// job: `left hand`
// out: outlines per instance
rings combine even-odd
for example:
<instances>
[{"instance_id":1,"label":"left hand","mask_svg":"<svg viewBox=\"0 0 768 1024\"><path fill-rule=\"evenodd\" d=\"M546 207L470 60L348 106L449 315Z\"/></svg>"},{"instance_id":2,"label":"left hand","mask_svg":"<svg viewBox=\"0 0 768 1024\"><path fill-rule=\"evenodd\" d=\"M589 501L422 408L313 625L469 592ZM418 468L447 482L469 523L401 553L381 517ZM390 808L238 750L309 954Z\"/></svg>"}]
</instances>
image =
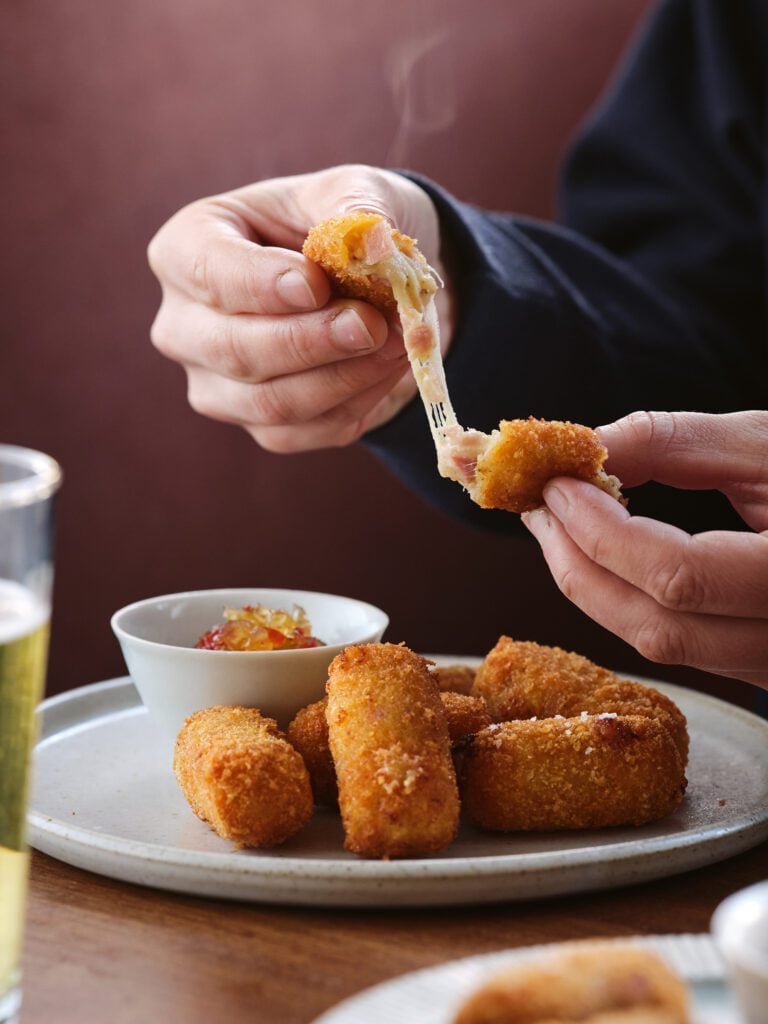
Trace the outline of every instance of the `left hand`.
<instances>
[{"instance_id":1,"label":"left hand","mask_svg":"<svg viewBox=\"0 0 768 1024\"><path fill-rule=\"evenodd\" d=\"M768 687L768 411L713 415L689 413L636 413L597 431L610 454L606 468L629 487L651 480L687 489L717 489L724 493L754 532L711 531L692 536L675 527L643 517L633 517L621 504L590 484L570 478L556 478L544 488L545 507L523 515L523 521L539 542L561 592L592 618L633 645L644 656L654 662L686 665Z\"/></svg>"}]
</instances>

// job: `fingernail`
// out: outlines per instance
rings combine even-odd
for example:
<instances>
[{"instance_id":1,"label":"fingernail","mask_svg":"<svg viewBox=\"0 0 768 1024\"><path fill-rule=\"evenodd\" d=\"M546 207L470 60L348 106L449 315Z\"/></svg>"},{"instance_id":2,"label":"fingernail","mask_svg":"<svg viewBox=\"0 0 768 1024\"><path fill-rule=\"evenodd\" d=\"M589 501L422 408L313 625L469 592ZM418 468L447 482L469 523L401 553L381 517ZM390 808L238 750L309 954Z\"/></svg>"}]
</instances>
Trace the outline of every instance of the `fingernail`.
<instances>
[{"instance_id":1,"label":"fingernail","mask_svg":"<svg viewBox=\"0 0 768 1024\"><path fill-rule=\"evenodd\" d=\"M288 270L277 277L276 289L280 297L286 304L298 309L313 309L317 307L317 301L306 278L297 270Z\"/></svg>"},{"instance_id":2,"label":"fingernail","mask_svg":"<svg viewBox=\"0 0 768 1024\"><path fill-rule=\"evenodd\" d=\"M369 351L375 347L376 343L360 316L352 308L345 308L333 319L331 327L334 338L341 349L363 352Z\"/></svg>"},{"instance_id":3,"label":"fingernail","mask_svg":"<svg viewBox=\"0 0 768 1024\"><path fill-rule=\"evenodd\" d=\"M551 518L548 508L543 507L521 514L521 520L531 533L538 538L542 532L551 526Z\"/></svg>"},{"instance_id":4,"label":"fingernail","mask_svg":"<svg viewBox=\"0 0 768 1024\"><path fill-rule=\"evenodd\" d=\"M569 509L569 502L567 494L556 484L548 484L545 489L544 497L546 501L547 507L559 517L566 515Z\"/></svg>"}]
</instances>

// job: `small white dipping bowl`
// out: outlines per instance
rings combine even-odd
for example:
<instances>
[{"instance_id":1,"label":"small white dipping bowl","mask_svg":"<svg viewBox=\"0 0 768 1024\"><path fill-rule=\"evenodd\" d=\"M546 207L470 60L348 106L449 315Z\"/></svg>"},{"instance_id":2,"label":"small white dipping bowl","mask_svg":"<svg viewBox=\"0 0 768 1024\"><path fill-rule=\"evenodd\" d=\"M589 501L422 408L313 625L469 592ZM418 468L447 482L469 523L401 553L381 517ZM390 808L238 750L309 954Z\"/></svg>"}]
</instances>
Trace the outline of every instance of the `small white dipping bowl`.
<instances>
[{"instance_id":1,"label":"small white dipping bowl","mask_svg":"<svg viewBox=\"0 0 768 1024\"><path fill-rule=\"evenodd\" d=\"M768 880L741 890L724 900L716 909L712 919L712 935L726 963L736 998L747 1024L766 1024L768 1020Z\"/></svg>"},{"instance_id":2,"label":"small white dipping bowl","mask_svg":"<svg viewBox=\"0 0 768 1024\"><path fill-rule=\"evenodd\" d=\"M126 606L114 614L110 624L120 644L126 665L151 719L163 737L172 745L186 717L195 711L217 705L240 705L256 707L284 728L299 709L323 697L329 664L346 645L380 641L390 619L383 611L367 603L347 597L297 590L260 588L236 588L186 592L150 598ZM223 620L223 608L258 604L291 612L295 604L303 607L309 619L313 635L324 641L326 646L292 650L240 652L195 649L195 643L201 635Z\"/></svg>"}]
</instances>

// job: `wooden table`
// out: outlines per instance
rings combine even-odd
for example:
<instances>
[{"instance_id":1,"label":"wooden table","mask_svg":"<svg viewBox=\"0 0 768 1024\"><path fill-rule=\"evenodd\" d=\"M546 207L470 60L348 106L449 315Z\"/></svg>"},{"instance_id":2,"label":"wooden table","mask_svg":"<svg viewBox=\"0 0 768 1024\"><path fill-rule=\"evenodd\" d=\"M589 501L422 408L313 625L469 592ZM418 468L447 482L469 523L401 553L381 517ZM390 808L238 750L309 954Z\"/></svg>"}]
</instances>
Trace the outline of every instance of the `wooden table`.
<instances>
[{"instance_id":1,"label":"wooden table","mask_svg":"<svg viewBox=\"0 0 768 1024\"><path fill-rule=\"evenodd\" d=\"M345 997L398 974L459 957L522 945L579 938L707 931L714 906L727 895L768 875L768 843L711 867L636 887L544 901L440 910L361 911L284 908L235 903L175 895L106 879L68 866L39 853L33 854L29 914L25 950L25 1000L22 1024L220 1024L304 1024Z\"/></svg>"}]
</instances>

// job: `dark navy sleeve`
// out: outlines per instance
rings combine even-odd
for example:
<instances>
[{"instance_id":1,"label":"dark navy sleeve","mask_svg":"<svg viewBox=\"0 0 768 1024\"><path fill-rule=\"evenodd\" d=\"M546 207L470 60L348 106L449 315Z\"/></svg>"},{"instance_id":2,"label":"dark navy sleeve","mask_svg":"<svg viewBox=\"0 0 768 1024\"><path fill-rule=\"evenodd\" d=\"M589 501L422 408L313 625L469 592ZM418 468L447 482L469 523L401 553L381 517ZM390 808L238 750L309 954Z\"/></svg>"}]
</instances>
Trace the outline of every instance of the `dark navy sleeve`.
<instances>
[{"instance_id":1,"label":"dark navy sleeve","mask_svg":"<svg viewBox=\"0 0 768 1024\"><path fill-rule=\"evenodd\" d=\"M489 431L502 419L533 416L599 425L638 409L724 411L765 407L767 374L765 237L766 233L765 120L766 5L760 0L667 0L651 20L629 56L616 87L592 117L566 163L562 192L562 225L480 210L458 201L433 183L412 175L430 194L440 213L447 264L456 296L457 325L446 365L448 384L460 423ZM477 509L457 484L439 478L424 410L417 399L386 425L367 435L366 444L421 495L446 511L481 527L515 530L518 517ZM726 503L717 496L692 495L647 485L631 495L631 508L694 529L729 524Z\"/></svg>"}]
</instances>

